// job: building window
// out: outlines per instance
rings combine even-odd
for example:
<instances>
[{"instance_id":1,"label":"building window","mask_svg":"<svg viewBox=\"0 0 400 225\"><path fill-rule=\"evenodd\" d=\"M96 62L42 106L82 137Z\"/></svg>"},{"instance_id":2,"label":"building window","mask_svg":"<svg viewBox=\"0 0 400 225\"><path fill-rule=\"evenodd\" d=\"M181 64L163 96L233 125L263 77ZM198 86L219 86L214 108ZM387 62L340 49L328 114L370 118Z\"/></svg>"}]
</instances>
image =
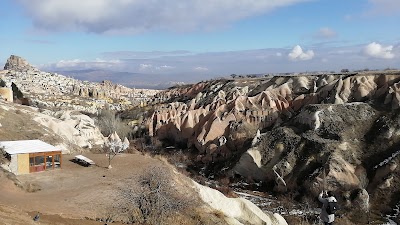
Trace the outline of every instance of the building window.
<instances>
[{"instance_id":1,"label":"building window","mask_svg":"<svg viewBox=\"0 0 400 225\"><path fill-rule=\"evenodd\" d=\"M53 156L49 155L51 156L47 156L46 159L46 169L53 169Z\"/></svg>"},{"instance_id":2,"label":"building window","mask_svg":"<svg viewBox=\"0 0 400 225\"><path fill-rule=\"evenodd\" d=\"M30 172L37 172L45 170L50 170L56 168L61 168L61 157L62 157L60 152L46 152L42 153L31 153L29 158Z\"/></svg>"},{"instance_id":3,"label":"building window","mask_svg":"<svg viewBox=\"0 0 400 225\"><path fill-rule=\"evenodd\" d=\"M34 161L35 165L34 163L35 166L41 165L44 165L45 164L44 161L44 156L36 156L35 159L35 163Z\"/></svg>"},{"instance_id":4,"label":"building window","mask_svg":"<svg viewBox=\"0 0 400 225\"><path fill-rule=\"evenodd\" d=\"M61 166L60 159L60 155L56 154L58 155L54 155L54 168L59 168Z\"/></svg>"}]
</instances>

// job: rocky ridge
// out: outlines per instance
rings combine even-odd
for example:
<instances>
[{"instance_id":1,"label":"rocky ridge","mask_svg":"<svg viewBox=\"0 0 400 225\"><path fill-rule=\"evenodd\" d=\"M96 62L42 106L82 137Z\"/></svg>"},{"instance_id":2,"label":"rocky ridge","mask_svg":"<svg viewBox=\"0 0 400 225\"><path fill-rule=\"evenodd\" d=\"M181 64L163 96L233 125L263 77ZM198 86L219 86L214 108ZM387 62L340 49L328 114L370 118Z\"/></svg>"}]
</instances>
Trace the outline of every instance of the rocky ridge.
<instances>
[{"instance_id":1,"label":"rocky ridge","mask_svg":"<svg viewBox=\"0 0 400 225\"><path fill-rule=\"evenodd\" d=\"M96 109L103 108L106 103L113 109L120 110L130 107L131 104L139 104L147 101L159 91L154 90L132 89L107 81L100 83L96 83L78 80L62 75L55 73L43 72L29 64L26 60L20 57L12 55L7 61L1 74L3 79L9 88L13 82L25 95L31 99L33 105L41 107L62 107L68 109L76 109L77 106L82 106L79 108L88 108L88 111L92 112Z\"/></svg>"},{"instance_id":2,"label":"rocky ridge","mask_svg":"<svg viewBox=\"0 0 400 225\"><path fill-rule=\"evenodd\" d=\"M282 192L294 192L301 197L314 196L324 187L334 191L345 199L346 207L355 206L364 210L366 206L390 213L383 205L394 206L400 202L397 193L400 178L398 174L400 133L399 109L400 105L400 74L397 70L389 72L372 72L357 74L346 74L307 76L292 76L246 79L218 80L167 90L156 95L158 101L164 101L148 121L150 134L164 140L194 149L197 153L196 162L202 164L206 175L224 174L232 177L240 176L249 182L262 182L267 190Z\"/></svg>"},{"instance_id":3,"label":"rocky ridge","mask_svg":"<svg viewBox=\"0 0 400 225\"><path fill-rule=\"evenodd\" d=\"M37 71L37 69L31 65L24 59L20 57L13 55L11 55L7 60L5 66L4 65L4 70L8 70L25 71Z\"/></svg>"},{"instance_id":4,"label":"rocky ridge","mask_svg":"<svg viewBox=\"0 0 400 225\"><path fill-rule=\"evenodd\" d=\"M273 126L277 126L280 122L297 114L304 106L312 104L341 104L355 102L377 101L394 110L400 108L400 78L397 73L392 75L378 74L368 74L364 75L342 76L327 75L321 76L277 77L268 79L240 81L236 80L225 80L206 83L199 83L189 88L177 88L156 94L157 99L167 99L172 103L161 105L149 121L150 134L157 136L162 139L169 138L175 141L184 143L188 142L189 146L194 145L203 153L211 143L217 144L219 138L223 136L227 137L235 127L235 123L239 122L251 124L261 130Z\"/></svg>"},{"instance_id":5,"label":"rocky ridge","mask_svg":"<svg viewBox=\"0 0 400 225\"><path fill-rule=\"evenodd\" d=\"M0 100L0 121L3 121L0 132L1 140L8 141L12 140L41 139L61 148L64 154L77 151L82 151L82 148L90 148L93 146L102 146L105 140L99 129L91 118L78 112L64 111L53 112L49 110L38 110L37 108L8 103Z\"/></svg>"}]
</instances>

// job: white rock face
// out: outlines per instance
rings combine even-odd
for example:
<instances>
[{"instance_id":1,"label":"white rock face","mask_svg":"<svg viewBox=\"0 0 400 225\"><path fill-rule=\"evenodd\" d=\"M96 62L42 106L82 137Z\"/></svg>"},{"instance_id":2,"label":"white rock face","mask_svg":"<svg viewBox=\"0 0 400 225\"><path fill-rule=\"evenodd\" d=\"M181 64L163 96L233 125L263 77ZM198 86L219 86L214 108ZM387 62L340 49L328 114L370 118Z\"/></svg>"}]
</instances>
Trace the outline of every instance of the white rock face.
<instances>
[{"instance_id":1,"label":"white rock face","mask_svg":"<svg viewBox=\"0 0 400 225\"><path fill-rule=\"evenodd\" d=\"M69 141L81 147L86 148L91 148L92 145L104 145L104 138L99 129L95 125L93 119L85 115L81 114L76 114L78 115L71 114L71 111L61 111L53 114L52 116L43 114L37 114L34 118L35 121L48 128L60 136Z\"/></svg>"},{"instance_id":2,"label":"white rock face","mask_svg":"<svg viewBox=\"0 0 400 225\"><path fill-rule=\"evenodd\" d=\"M274 213L265 213L259 208L251 202L245 199L241 198L228 198L218 191L208 187L203 186L193 181L194 186L197 190L202 200L206 203L212 208L221 212L226 216L226 222L232 225L249 224L256 225L260 224L267 225L287 225L287 223L283 217L278 214Z\"/></svg>"},{"instance_id":3,"label":"white rock face","mask_svg":"<svg viewBox=\"0 0 400 225\"><path fill-rule=\"evenodd\" d=\"M252 177L253 179L262 180L266 179L266 171L264 171L261 167L261 155L258 149L256 148L252 148L248 150L241 156L241 157L239 161L235 166L233 169L234 173L240 174L241 175L245 177Z\"/></svg>"}]
</instances>

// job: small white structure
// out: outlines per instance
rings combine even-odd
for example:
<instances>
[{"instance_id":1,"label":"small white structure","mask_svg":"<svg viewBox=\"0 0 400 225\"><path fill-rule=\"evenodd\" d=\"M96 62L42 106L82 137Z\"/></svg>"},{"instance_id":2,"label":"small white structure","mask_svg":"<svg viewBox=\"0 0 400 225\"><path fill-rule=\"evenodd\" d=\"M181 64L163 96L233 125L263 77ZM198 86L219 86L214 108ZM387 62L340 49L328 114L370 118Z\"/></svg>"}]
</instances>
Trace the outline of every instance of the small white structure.
<instances>
[{"instance_id":1,"label":"small white structure","mask_svg":"<svg viewBox=\"0 0 400 225\"><path fill-rule=\"evenodd\" d=\"M16 175L42 171L57 168L61 168L62 158L62 154L60 149L56 147L44 142L40 140L23 140L19 141L4 141L0 142L0 148L4 149L10 162L8 166L8 170Z\"/></svg>"},{"instance_id":2,"label":"small white structure","mask_svg":"<svg viewBox=\"0 0 400 225\"><path fill-rule=\"evenodd\" d=\"M95 165L95 162L92 160L82 155L77 155L74 157L74 161L76 161L76 162L85 166Z\"/></svg>"}]
</instances>

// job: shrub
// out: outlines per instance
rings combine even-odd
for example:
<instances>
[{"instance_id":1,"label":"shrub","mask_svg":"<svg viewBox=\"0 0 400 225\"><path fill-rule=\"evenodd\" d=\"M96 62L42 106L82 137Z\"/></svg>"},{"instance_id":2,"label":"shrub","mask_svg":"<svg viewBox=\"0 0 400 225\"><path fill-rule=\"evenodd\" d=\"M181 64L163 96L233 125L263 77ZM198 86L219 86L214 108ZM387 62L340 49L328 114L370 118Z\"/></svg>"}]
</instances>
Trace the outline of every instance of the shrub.
<instances>
[{"instance_id":1,"label":"shrub","mask_svg":"<svg viewBox=\"0 0 400 225\"><path fill-rule=\"evenodd\" d=\"M177 191L171 174L167 168L154 166L148 169L143 173L137 177L131 178L125 182L123 186L119 188L116 203L113 207L112 211L120 215L123 222L129 223L152 224L162 224L179 214L194 206L195 202L191 195L179 195Z\"/></svg>"}]
</instances>

